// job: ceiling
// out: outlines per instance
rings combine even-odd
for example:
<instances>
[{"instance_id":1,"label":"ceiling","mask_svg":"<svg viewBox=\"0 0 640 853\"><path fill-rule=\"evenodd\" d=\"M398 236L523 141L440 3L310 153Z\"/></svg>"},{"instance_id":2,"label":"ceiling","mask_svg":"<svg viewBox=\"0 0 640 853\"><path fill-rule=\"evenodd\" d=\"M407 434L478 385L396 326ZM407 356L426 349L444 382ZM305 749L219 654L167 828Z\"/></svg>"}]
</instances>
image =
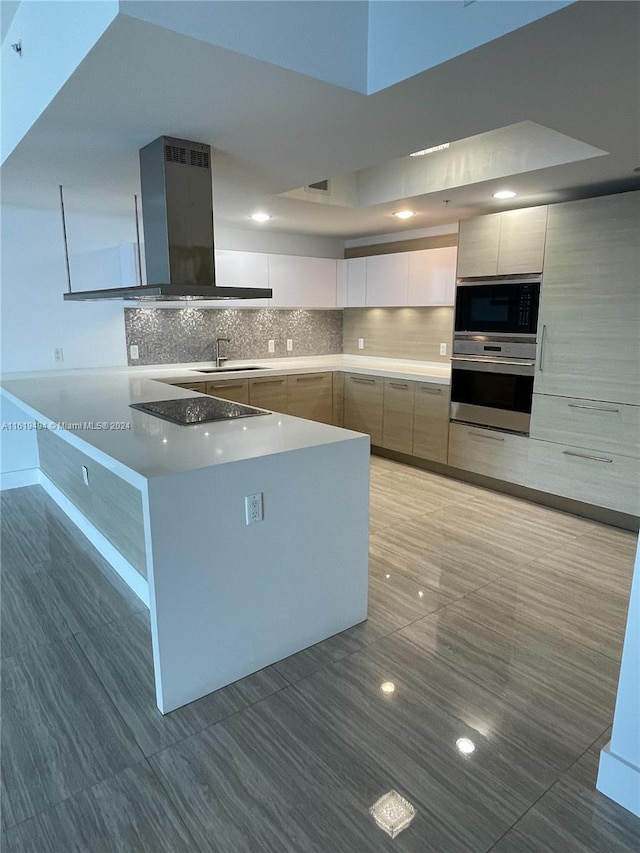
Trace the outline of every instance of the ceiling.
<instances>
[{"instance_id":1,"label":"ceiling","mask_svg":"<svg viewBox=\"0 0 640 853\"><path fill-rule=\"evenodd\" d=\"M58 183L70 189L88 212L130 211L132 194L139 191L138 149L163 134L209 143L214 147L214 200L216 221L235 228L254 228L348 239L433 226L482 213L640 187L640 77L640 4L636 2L583 2L572 5L527 26L372 95L347 89L120 14L6 161L2 169L3 203L45 207ZM444 142L462 140L477 162L495 164L492 131L508 139L513 127L542 129L528 141L531 157L517 157L524 142L515 134L505 162L516 164L505 171L477 168L463 179L443 181L439 175L420 182L411 177L417 166L409 153ZM365 188L347 204L328 204L286 193L321 179L351 176ZM574 155L548 157L548 139L563 139ZM491 193L508 185L519 193L512 202L496 202ZM265 225L255 226L248 217L256 209L265 209L274 217ZM427 169L456 172L456 162L435 158ZM410 207L418 215L401 223L391 215L400 207ZM378 191L382 179L388 180L385 192Z\"/></svg>"}]
</instances>

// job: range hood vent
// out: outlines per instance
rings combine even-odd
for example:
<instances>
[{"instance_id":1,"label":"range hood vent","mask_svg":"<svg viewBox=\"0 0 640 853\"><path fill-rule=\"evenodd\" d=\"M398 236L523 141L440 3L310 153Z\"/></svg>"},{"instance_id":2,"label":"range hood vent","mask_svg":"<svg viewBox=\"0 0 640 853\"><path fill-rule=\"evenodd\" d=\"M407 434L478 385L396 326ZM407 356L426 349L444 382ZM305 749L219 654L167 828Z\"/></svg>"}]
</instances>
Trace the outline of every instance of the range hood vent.
<instances>
[{"instance_id":1,"label":"range hood vent","mask_svg":"<svg viewBox=\"0 0 640 853\"><path fill-rule=\"evenodd\" d=\"M161 137L140 150L140 160L146 272L148 285L64 293L64 300L88 300L109 299L154 301L177 300L211 300L272 298L271 288L220 287L215 284L211 158L210 147L206 144L168 137Z\"/></svg>"}]
</instances>

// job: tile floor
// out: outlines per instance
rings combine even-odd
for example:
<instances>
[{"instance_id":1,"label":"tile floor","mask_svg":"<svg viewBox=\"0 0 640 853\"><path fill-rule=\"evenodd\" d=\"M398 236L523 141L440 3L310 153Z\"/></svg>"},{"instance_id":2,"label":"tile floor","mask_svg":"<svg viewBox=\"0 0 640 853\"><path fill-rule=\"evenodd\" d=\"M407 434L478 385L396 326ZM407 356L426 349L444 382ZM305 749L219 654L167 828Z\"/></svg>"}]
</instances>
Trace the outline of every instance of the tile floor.
<instances>
[{"instance_id":1,"label":"tile floor","mask_svg":"<svg viewBox=\"0 0 640 853\"><path fill-rule=\"evenodd\" d=\"M372 461L370 604L368 621L162 718L154 706L148 620L143 607L38 486L2 493L2 848L5 853L325 853L369 853L392 850L420 853L525 853L613 853L640 850L640 821L594 790L599 749L609 738L636 539L634 535L375 457ZM367 809L389 789L396 789L417 808L412 824L393 840L376 827ZM471 740L476 750L464 756L455 745L460 737ZM383 682L393 682L393 693L380 691Z\"/></svg>"}]
</instances>

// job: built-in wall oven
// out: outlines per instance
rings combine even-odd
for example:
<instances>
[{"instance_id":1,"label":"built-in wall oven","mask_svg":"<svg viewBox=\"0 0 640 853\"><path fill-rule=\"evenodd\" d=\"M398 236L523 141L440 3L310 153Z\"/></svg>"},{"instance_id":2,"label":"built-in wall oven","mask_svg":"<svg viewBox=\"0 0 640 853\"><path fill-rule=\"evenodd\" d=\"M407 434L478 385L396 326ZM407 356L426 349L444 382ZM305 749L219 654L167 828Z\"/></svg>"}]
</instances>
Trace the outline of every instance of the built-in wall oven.
<instances>
[{"instance_id":1,"label":"built-in wall oven","mask_svg":"<svg viewBox=\"0 0 640 853\"><path fill-rule=\"evenodd\" d=\"M451 405L451 420L524 434L529 434L537 340L537 324L540 287L540 277L529 277L513 279L459 281L456 290L456 308L452 360Z\"/></svg>"}]
</instances>

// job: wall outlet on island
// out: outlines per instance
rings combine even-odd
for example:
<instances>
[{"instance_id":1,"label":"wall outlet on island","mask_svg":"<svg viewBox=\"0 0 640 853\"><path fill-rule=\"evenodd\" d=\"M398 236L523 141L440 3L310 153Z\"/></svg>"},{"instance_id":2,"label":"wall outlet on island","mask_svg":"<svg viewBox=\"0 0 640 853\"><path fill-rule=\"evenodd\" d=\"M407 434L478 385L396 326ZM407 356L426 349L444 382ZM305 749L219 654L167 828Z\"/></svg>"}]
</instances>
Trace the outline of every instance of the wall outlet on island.
<instances>
[{"instance_id":1,"label":"wall outlet on island","mask_svg":"<svg viewBox=\"0 0 640 853\"><path fill-rule=\"evenodd\" d=\"M131 360L138 360L139 358L139 347L136 345L131 345L130 348L130 356Z\"/></svg>"},{"instance_id":2,"label":"wall outlet on island","mask_svg":"<svg viewBox=\"0 0 640 853\"><path fill-rule=\"evenodd\" d=\"M441 343L440 345L440 349L439 351L441 356L446 356L447 354L447 344L445 343Z\"/></svg>"},{"instance_id":3,"label":"wall outlet on island","mask_svg":"<svg viewBox=\"0 0 640 853\"><path fill-rule=\"evenodd\" d=\"M287 352L292 352L293 350L293 340L291 339L287 339L286 342L286 348Z\"/></svg>"},{"instance_id":4,"label":"wall outlet on island","mask_svg":"<svg viewBox=\"0 0 640 853\"><path fill-rule=\"evenodd\" d=\"M274 353L275 351L275 341L273 340L269 340L268 343L268 352L270 353Z\"/></svg>"},{"instance_id":5,"label":"wall outlet on island","mask_svg":"<svg viewBox=\"0 0 640 853\"><path fill-rule=\"evenodd\" d=\"M263 520L263 495L261 492L245 497L245 506L246 524L248 525L259 522Z\"/></svg>"},{"instance_id":6,"label":"wall outlet on island","mask_svg":"<svg viewBox=\"0 0 640 853\"><path fill-rule=\"evenodd\" d=\"M364 345L365 343L364 338L358 338L358 349L364 349Z\"/></svg>"},{"instance_id":7,"label":"wall outlet on island","mask_svg":"<svg viewBox=\"0 0 640 853\"><path fill-rule=\"evenodd\" d=\"M63 348L59 347L53 348L53 356L55 362L64 362L64 357Z\"/></svg>"}]
</instances>

